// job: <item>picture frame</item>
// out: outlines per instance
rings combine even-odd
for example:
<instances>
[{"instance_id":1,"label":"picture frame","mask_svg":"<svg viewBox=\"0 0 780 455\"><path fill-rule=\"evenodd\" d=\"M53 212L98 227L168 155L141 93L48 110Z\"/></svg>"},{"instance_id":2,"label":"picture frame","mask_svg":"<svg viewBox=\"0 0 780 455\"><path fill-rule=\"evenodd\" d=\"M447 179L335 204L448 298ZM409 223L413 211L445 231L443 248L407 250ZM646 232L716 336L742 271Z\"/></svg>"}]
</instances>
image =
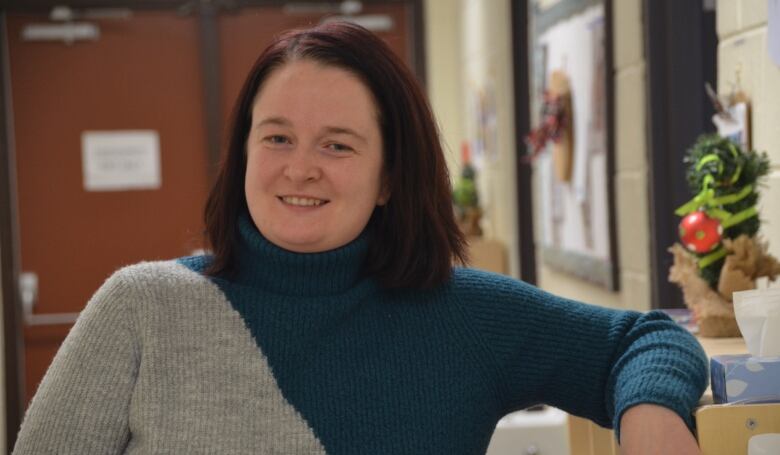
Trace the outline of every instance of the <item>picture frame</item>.
<instances>
[{"instance_id":1,"label":"picture frame","mask_svg":"<svg viewBox=\"0 0 780 455\"><path fill-rule=\"evenodd\" d=\"M531 89L532 128L541 121L539 113L554 76L565 75L569 84L572 107L570 125L573 142L571 146L571 178L567 181L560 178L560 162L555 153L561 148L551 141L543 152L534 158L536 240L542 263L550 268L568 273L613 291L619 290L617 247L615 228L613 110L613 82L611 78L611 2L607 0L575 0L541 8L537 2L531 2L529 15L532 22L530 47L532 80L529 85Z\"/></svg>"}]
</instances>

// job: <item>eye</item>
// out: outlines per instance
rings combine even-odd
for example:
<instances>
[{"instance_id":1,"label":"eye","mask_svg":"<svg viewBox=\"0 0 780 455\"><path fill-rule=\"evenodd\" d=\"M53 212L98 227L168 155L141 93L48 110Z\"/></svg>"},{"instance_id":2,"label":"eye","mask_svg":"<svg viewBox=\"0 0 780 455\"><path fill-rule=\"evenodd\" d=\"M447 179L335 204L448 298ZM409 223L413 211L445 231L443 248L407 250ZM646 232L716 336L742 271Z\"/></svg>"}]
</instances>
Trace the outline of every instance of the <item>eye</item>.
<instances>
[{"instance_id":1,"label":"eye","mask_svg":"<svg viewBox=\"0 0 780 455\"><path fill-rule=\"evenodd\" d=\"M288 144L292 141L286 136L282 135L269 135L263 139L263 141L269 144L274 145L281 145Z\"/></svg>"},{"instance_id":2,"label":"eye","mask_svg":"<svg viewBox=\"0 0 780 455\"><path fill-rule=\"evenodd\" d=\"M326 148L332 151L336 152L340 152L340 153L353 151L354 149L346 145L339 143L331 143L326 146Z\"/></svg>"}]
</instances>

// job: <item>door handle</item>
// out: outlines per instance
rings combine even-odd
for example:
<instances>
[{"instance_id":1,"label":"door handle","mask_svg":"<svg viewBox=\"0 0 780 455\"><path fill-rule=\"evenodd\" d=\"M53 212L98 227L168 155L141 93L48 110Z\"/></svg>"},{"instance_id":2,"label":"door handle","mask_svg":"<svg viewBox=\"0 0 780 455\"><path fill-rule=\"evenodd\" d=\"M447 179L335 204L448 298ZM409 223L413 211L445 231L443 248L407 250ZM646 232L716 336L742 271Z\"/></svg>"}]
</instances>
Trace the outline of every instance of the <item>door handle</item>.
<instances>
[{"instance_id":1,"label":"door handle","mask_svg":"<svg viewBox=\"0 0 780 455\"><path fill-rule=\"evenodd\" d=\"M38 276L33 272L21 272L19 278L19 286L22 305L22 311L24 323L29 326L55 325L72 324L76 321L80 313L79 312L63 313L51 313L35 314L33 310L37 301L38 293Z\"/></svg>"}]
</instances>

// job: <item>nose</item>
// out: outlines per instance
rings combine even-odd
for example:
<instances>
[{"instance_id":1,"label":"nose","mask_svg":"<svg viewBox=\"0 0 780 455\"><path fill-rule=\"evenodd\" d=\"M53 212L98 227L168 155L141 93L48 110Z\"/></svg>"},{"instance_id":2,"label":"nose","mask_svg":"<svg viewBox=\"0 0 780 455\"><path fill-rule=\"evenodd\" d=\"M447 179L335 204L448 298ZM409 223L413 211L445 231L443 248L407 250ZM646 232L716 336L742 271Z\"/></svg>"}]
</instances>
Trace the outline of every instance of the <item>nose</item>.
<instances>
[{"instance_id":1,"label":"nose","mask_svg":"<svg viewBox=\"0 0 780 455\"><path fill-rule=\"evenodd\" d=\"M316 159L316 154L310 153L305 150L297 149L299 150L292 151L284 170L284 176L288 179L295 183L301 183L315 181L321 177L322 171L319 164Z\"/></svg>"}]
</instances>

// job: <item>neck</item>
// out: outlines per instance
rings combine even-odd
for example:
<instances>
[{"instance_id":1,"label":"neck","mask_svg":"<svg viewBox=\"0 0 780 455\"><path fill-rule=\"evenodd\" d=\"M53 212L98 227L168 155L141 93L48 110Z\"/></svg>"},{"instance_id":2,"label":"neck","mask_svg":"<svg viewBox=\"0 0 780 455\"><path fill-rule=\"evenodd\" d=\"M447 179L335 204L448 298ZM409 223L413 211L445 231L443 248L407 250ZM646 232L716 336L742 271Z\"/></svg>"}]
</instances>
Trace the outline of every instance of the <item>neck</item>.
<instances>
[{"instance_id":1,"label":"neck","mask_svg":"<svg viewBox=\"0 0 780 455\"><path fill-rule=\"evenodd\" d=\"M330 251L315 253L297 253L286 250L270 242L261 234L248 216L244 215L239 218L239 238L237 258L237 283L244 285L261 288L274 293L301 296L334 295L343 293L366 281L363 275L363 266L368 246L368 241L365 233L346 245Z\"/></svg>"}]
</instances>

